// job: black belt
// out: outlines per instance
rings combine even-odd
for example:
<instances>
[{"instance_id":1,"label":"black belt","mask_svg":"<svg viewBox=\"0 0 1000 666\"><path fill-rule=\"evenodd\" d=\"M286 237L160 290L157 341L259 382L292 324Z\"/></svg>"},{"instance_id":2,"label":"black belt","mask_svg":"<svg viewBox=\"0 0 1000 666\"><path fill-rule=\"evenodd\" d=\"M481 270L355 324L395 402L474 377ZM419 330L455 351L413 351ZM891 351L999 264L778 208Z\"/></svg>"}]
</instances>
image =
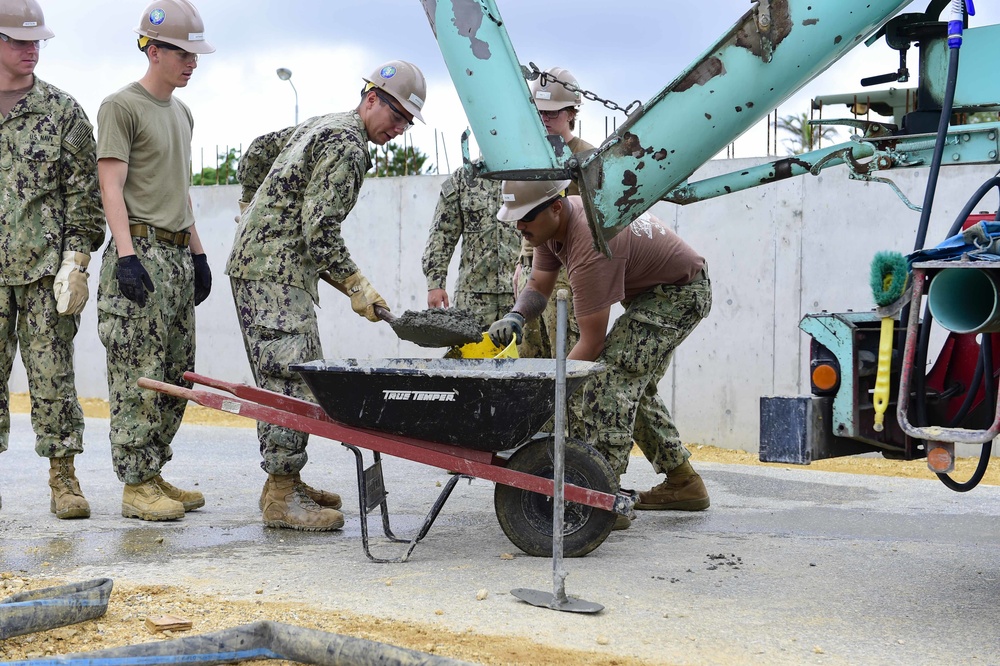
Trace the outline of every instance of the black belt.
<instances>
[{"instance_id":1,"label":"black belt","mask_svg":"<svg viewBox=\"0 0 1000 666\"><path fill-rule=\"evenodd\" d=\"M144 224L131 224L129 227L130 235L134 237L149 238L154 238L158 241L174 245L180 247L188 247L191 236L190 232L185 231L171 232Z\"/></svg>"}]
</instances>

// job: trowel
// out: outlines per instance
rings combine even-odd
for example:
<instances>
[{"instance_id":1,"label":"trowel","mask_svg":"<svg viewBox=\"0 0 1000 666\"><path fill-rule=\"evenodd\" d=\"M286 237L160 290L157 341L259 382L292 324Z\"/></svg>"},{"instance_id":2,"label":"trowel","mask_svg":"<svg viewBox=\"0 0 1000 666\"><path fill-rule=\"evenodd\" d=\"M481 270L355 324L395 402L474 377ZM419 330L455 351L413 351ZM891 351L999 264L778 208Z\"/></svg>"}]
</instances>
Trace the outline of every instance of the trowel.
<instances>
[{"instance_id":1,"label":"trowel","mask_svg":"<svg viewBox=\"0 0 1000 666\"><path fill-rule=\"evenodd\" d=\"M386 308L375 306L375 315L390 325L397 336L402 340L408 341L423 347L454 347L473 342L479 342L482 338L482 324L475 315L465 310L453 308L445 309L436 308L419 311L406 310L401 316L396 316ZM328 272L322 271L319 275L324 281L338 289L336 282Z\"/></svg>"}]
</instances>

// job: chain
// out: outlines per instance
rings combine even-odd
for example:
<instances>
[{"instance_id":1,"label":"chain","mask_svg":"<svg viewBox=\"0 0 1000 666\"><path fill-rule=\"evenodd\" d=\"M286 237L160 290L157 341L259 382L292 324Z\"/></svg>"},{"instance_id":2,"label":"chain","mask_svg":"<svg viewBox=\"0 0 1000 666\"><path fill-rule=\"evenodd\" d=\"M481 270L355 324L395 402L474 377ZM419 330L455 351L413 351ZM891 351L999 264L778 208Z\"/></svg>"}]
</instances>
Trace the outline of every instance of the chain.
<instances>
[{"instance_id":1,"label":"chain","mask_svg":"<svg viewBox=\"0 0 1000 666\"><path fill-rule=\"evenodd\" d=\"M635 100L626 107L623 107L610 100L604 99L598 96L594 93L583 89L571 82L561 80L540 70L534 62L529 62L530 70L526 68L522 67L526 80L532 81L540 77L543 86L550 81L561 84L567 90L574 93L579 93L586 99L591 101L600 102L605 107L611 110L623 112L627 116L642 106L640 100Z\"/></svg>"}]
</instances>

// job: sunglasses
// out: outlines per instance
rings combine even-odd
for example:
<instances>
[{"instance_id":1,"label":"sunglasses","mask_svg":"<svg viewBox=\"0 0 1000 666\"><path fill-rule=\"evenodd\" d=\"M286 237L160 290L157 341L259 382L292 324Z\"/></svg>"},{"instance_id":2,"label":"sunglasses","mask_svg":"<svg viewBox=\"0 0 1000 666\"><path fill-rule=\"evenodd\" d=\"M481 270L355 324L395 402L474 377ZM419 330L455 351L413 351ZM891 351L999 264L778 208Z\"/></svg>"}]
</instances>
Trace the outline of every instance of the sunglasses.
<instances>
[{"instance_id":1,"label":"sunglasses","mask_svg":"<svg viewBox=\"0 0 1000 666\"><path fill-rule=\"evenodd\" d=\"M180 58L182 60L186 62L198 62L198 54L191 53L176 45L164 42L151 42L149 46L156 46L157 48L176 52Z\"/></svg>"},{"instance_id":2,"label":"sunglasses","mask_svg":"<svg viewBox=\"0 0 1000 666\"><path fill-rule=\"evenodd\" d=\"M25 40L15 39L3 33L0 33L0 39L8 44L12 49L20 51L32 49L41 49L47 44L47 40Z\"/></svg>"},{"instance_id":3,"label":"sunglasses","mask_svg":"<svg viewBox=\"0 0 1000 666\"><path fill-rule=\"evenodd\" d=\"M407 119L405 115L385 96L376 91L376 95L381 102L389 107L394 116L397 126L405 125L404 130L409 130L414 126L413 122Z\"/></svg>"},{"instance_id":4,"label":"sunglasses","mask_svg":"<svg viewBox=\"0 0 1000 666\"><path fill-rule=\"evenodd\" d=\"M542 203L528 211L525 215L521 217L519 221L525 223L532 223L537 217L537 216L549 207L560 197L554 197Z\"/></svg>"}]
</instances>

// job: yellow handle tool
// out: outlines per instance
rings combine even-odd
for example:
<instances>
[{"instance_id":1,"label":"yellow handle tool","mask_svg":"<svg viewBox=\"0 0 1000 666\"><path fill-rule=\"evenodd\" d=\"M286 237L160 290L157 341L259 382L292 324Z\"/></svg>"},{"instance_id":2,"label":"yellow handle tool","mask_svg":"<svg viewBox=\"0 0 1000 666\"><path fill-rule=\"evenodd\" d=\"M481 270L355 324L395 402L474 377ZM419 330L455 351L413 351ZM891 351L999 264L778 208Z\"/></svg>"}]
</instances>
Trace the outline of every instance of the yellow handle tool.
<instances>
[{"instance_id":1,"label":"yellow handle tool","mask_svg":"<svg viewBox=\"0 0 1000 666\"><path fill-rule=\"evenodd\" d=\"M881 327L876 381L873 396L873 401L875 413L873 429L877 432L882 432L885 412L888 406L890 393L891 356L893 347L894 319L890 317L884 317L881 321Z\"/></svg>"}]
</instances>

